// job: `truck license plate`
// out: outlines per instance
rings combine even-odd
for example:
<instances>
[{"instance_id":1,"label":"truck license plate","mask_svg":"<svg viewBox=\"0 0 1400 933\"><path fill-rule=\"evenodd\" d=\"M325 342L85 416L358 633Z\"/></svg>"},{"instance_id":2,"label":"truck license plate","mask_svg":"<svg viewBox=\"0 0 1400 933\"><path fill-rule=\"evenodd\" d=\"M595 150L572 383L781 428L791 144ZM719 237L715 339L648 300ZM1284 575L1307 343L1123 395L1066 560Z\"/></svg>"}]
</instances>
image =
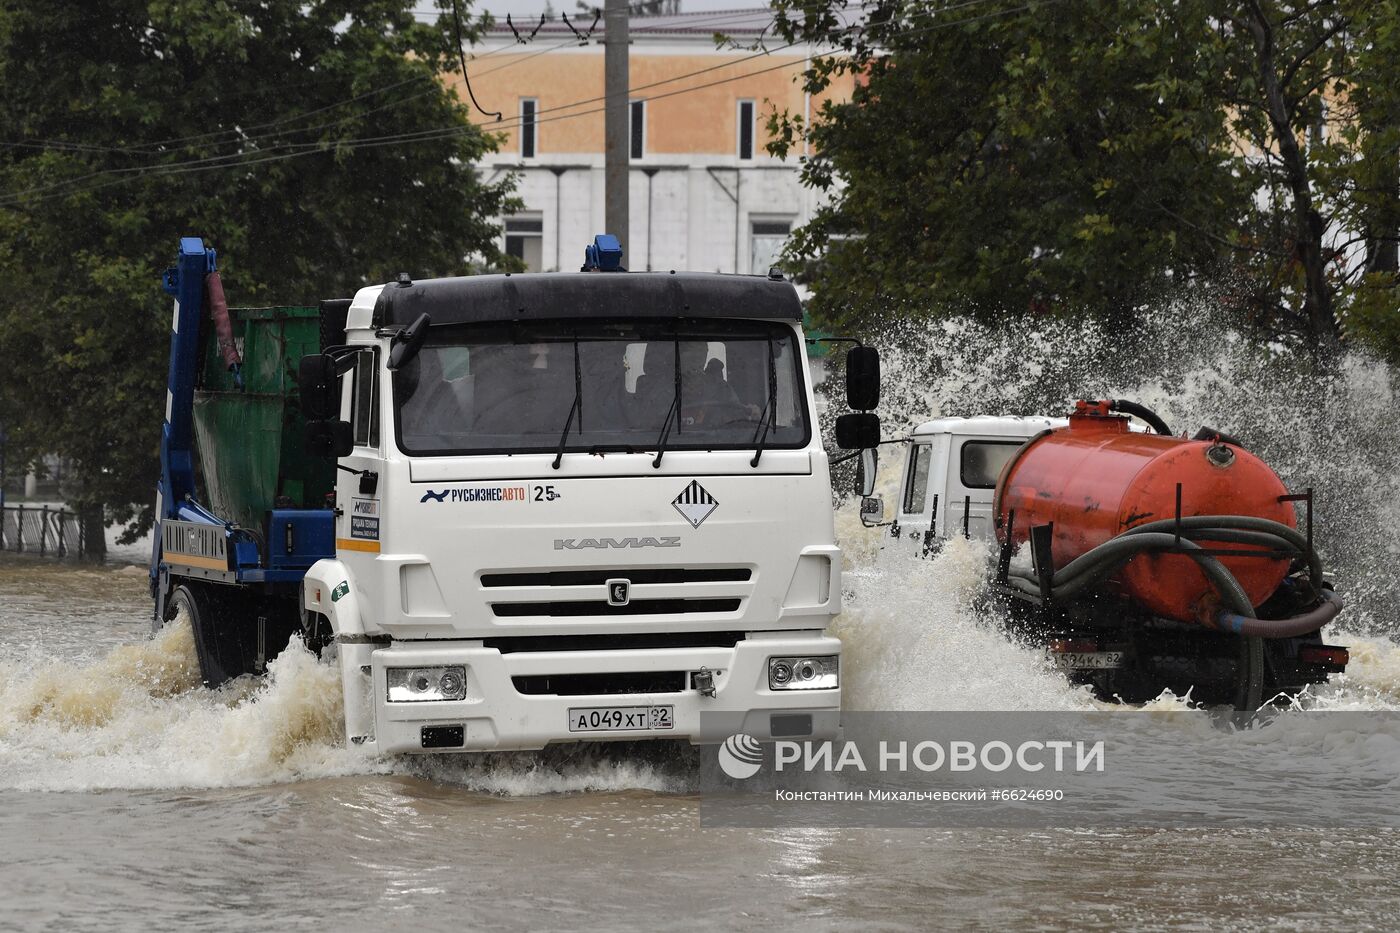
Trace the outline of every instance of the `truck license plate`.
<instances>
[{"instance_id":1,"label":"truck license plate","mask_svg":"<svg viewBox=\"0 0 1400 933\"><path fill-rule=\"evenodd\" d=\"M1115 669L1123 667L1124 659L1124 651L1107 651L1105 652L1085 652L1051 653L1051 657L1057 667L1064 669Z\"/></svg>"},{"instance_id":2,"label":"truck license plate","mask_svg":"<svg viewBox=\"0 0 1400 933\"><path fill-rule=\"evenodd\" d=\"M617 707L569 708L569 728L570 732L595 731L647 731L670 730L674 728L673 706L624 706Z\"/></svg>"}]
</instances>

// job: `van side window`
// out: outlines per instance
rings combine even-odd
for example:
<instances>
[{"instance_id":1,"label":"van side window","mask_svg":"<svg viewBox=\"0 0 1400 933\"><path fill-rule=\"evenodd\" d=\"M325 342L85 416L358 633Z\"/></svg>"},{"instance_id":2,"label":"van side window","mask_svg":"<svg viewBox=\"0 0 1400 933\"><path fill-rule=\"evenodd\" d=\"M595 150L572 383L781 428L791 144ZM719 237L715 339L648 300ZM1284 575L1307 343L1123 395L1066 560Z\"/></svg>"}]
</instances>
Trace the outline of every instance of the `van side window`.
<instances>
[{"instance_id":1,"label":"van side window","mask_svg":"<svg viewBox=\"0 0 1400 933\"><path fill-rule=\"evenodd\" d=\"M963 444L960 459L960 473L962 486L972 489L994 489L1004 465L1009 461L1021 445L1021 441L969 441Z\"/></svg>"},{"instance_id":2,"label":"van side window","mask_svg":"<svg viewBox=\"0 0 1400 933\"><path fill-rule=\"evenodd\" d=\"M931 458L931 444L916 444L911 452L907 477L904 510L905 514L922 514L925 509L929 470Z\"/></svg>"},{"instance_id":3,"label":"van side window","mask_svg":"<svg viewBox=\"0 0 1400 933\"><path fill-rule=\"evenodd\" d=\"M352 421L355 446L379 447L379 393L377 383L377 350L368 350L356 354L356 363L353 369L352 408Z\"/></svg>"}]
</instances>

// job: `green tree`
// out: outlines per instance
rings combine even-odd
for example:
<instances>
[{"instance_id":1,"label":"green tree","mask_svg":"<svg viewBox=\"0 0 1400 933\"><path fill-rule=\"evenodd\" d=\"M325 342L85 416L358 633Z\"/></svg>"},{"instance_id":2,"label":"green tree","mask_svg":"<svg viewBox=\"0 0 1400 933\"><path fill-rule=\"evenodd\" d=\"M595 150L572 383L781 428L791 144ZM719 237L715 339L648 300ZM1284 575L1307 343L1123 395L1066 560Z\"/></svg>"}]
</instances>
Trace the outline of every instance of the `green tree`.
<instances>
[{"instance_id":1,"label":"green tree","mask_svg":"<svg viewBox=\"0 0 1400 933\"><path fill-rule=\"evenodd\" d=\"M1342 328L1394 354L1400 346L1395 248L1400 212L1400 0L1191 0L1165 5L1140 0L876 2L850 23L836 0L779 0L777 28L785 38L840 50L814 62L803 78L813 94L825 90L835 75L854 73L860 80L850 102L823 104L810 126L790 113L772 113L773 151L783 155L804 133L816 149L803 166L805 183L830 193L830 203L793 239L790 256L813 264L815 311L837 321L906 302L920 308L965 306L991 313L1044 309L1117 315L1195 278L1216 279L1262 334L1333 347Z\"/></svg>"},{"instance_id":2,"label":"green tree","mask_svg":"<svg viewBox=\"0 0 1400 933\"><path fill-rule=\"evenodd\" d=\"M816 59L804 77L808 92L820 93L841 73L858 76L850 102L826 101L809 126L792 113L772 114L773 152L782 156L804 132L814 147L804 166L804 182L830 194L830 200L794 238L790 254L799 261L821 260L813 268L816 313L839 323L896 305L966 308L990 315L1031 310L1123 316L1153 296L1216 266L1231 250L1224 233L1241 221L1248 195L1228 160L1224 106L1211 97L1210 75L1218 69L1204 16L1184 23L1164 5L1091 0L1063 3L880 1L852 26L844 22L839 1L778 0L777 30L785 39L838 48L839 54Z\"/></svg>"},{"instance_id":3,"label":"green tree","mask_svg":"<svg viewBox=\"0 0 1400 933\"><path fill-rule=\"evenodd\" d=\"M48 451L68 458L78 467L77 502L90 516L102 510L137 533L149 526L167 369L169 309L157 277L173 256L177 235L202 235L220 251L226 289L233 303L314 303L405 270L417 275L462 273L470 260L499 263L494 218L511 209L511 179L488 184L472 167L497 141L472 125L467 108L440 79L458 66L453 24L447 14L431 25L410 15L423 0L113 0L98 4L0 2L0 420L9 430L11 467Z\"/></svg>"}]
</instances>

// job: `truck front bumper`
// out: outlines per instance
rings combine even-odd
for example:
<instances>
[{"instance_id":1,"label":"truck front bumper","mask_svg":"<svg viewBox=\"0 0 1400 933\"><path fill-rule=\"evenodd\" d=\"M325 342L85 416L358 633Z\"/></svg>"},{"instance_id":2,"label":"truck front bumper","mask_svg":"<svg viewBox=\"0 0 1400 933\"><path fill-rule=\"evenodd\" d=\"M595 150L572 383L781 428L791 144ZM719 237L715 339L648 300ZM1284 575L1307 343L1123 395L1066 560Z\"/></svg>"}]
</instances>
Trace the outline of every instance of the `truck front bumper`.
<instances>
[{"instance_id":1,"label":"truck front bumper","mask_svg":"<svg viewBox=\"0 0 1400 933\"><path fill-rule=\"evenodd\" d=\"M738 731L760 738L830 738L839 731L840 688L800 690L770 690L767 659L782 656L809 657L840 656L841 642L816 631L791 633L756 633L731 647L501 652L472 641L397 642L385 648L367 644L342 644L339 649L346 703L347 742L380 754L541 749L550 743L675 738L696 744L720 742ZM577 675L640 674L646 672L684 672L684 689L657 693L522 693L515 678ZM423 668L461 665L466 671L466 698L452 701L388 702L386 671L391 668ZM571 728L570 709L670 708L654 721L669 722L669 728L631 728L609 731ZM704 670L713 674L713 696L703 695L691 674Z\"/></svg>"}]
</instances>

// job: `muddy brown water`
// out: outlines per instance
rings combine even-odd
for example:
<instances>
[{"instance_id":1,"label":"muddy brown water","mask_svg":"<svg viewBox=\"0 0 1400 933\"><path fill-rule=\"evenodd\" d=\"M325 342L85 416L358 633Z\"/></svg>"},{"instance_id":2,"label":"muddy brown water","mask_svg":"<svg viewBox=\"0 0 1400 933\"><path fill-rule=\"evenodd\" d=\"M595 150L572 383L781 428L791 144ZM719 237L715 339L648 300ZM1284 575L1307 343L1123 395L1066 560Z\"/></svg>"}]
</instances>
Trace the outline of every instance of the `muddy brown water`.
<instances>
[{"instance_id":1,"label":"muddy brown water","mask_svg":"<svg viewBox=\"0 0 1400 933\"><path fill-rule=\"evenodd\" d=\"M725 929L930 929L1391 928L1400 905L1400 834L1388 830L1040 830L702 829L697 796L687 790L688 756L634 761L612 755L560 759L520 756L486 767L460 759L370 761L341 749L335 672L304 653L283 657L272 682L211 692L194 686L189 639L175 631L150 639L144 570L133 567L82 568L0 557L0 930L382 930L547 929L652 930L677 926ZM874 631L897 628L904 604L869 600L840 623L847 640L869 635L853 652L853 690L884 706L894 691L917 692L918 669L878 676L897 644L910 665L945 663L980 644L983 664L944 672L964 685L909 698L915 709L955 697L968 709L977 697L1032 708L1084 702L1051 676L993 651L994 635L971 629L927 647ZM1349 704L1388 708L1396 648L1376 641L1366 677L1340 689ZM855 574L856 592L880 586L880 571ZM953 554L943 570L962 574Z\"/></svg>"}]
</instances>

